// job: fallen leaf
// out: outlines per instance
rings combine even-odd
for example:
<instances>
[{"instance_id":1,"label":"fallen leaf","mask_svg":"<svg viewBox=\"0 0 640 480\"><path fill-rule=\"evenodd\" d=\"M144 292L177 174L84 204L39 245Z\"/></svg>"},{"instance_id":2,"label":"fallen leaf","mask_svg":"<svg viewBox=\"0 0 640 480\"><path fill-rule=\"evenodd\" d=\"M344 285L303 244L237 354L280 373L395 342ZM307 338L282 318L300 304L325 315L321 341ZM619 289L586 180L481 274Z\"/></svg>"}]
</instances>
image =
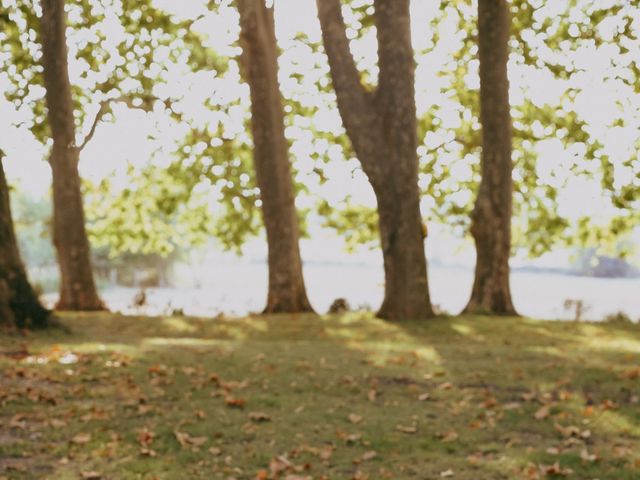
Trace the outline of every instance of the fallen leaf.
<instances>
[{"instance_id":1,"label":"fallen leaf","mask_svg":"<svg viewBox=\"0 0 640 480\"><path fill-rule=\"evenodd\" d=\"M429 399L430 397L430 393L426 392L428 393L423 393L418 396L419 401L425 401Z\"/></svg>"},{"instance_id":2,"label":"fallen leaf","mask_svg":"<svg viewBox=\"0 0 640 480\"><path fill-rule=\"evenodd\" d=\"M250 413L249 414L249 419L254 422L258 423L263 422L267 422L271 421L271 417L265 413L261 412L252 412Z\"/></svg>"},{"instance_id":3,"label":"fallen leaf","mask_svg":"<svg viewBox=\"0 0 640 480\"><path fill-rule=\"evenodd\" d=\"M417 427L415 426L407 426L397 425L395 429L403 433L411 434L415 434L417 431Z\"/></svg>"},{"instance_id":4,"label":"fallen leaf","mask_svg":"<svg viewBox=\"0 0 640 480\"><path fill-rule=\"evenodd\" d=\"M226 405L233 408L244 408L245 404L246 404L246 400L243 399L230 396L226 396L225 401Z\"/></svg>"},{"instance_id":5,"label":"fallen leaf","mask_svg":"<svg viewBox=\"0 0 640 480\"><path fill-rule=\"evenodd\" d=\"M353 424L359 424L363 419L364 418L360 415L354 413L350 413L348 417L349 422Z\"/></svg>"},{"instance_id":6,"label":"fallen leaf","mask_svg":"<svg viewBox=\"0 0 640 480\"><path fill-rule=\"evenodd\" d=\"M454 476L454 472L452 469L448 469L448 470L441 472L440 475L441 478L449 478Z\"/></svg>"},{"instance_id":7,"label":"fallen leaf","mask_svg":"<svg viewBox=\"0 0 640 480\"><path fill-rule=\"evenodd\" d=\"M377 396L377 392L375 389L371 389L368 393L368 400L373 403L374 402L376 401Z\"/></svg>"},{"instance_id":8,"label":"fallen leaf","mask_svg":"<svg viewBox=\"0 0 640 480\"><path fill-rule=\"evenodd\" d=\"M175 438L182 447L190 446L199 447L208 441L208 437L193 437L187 433L178 431L174 431Z\"/></svg>"},{"instance_id":9,"label":"fallen leaf","mask_svg":"<svg viewBox=\"0 0 640 480\"><path fill-rule=\"evenodd\" d=\"M93 471L88 471L90 472L82 472L82 478L85 480L100 480L103 476L97 472Z\"/></svg>"},{"instance_id":10,"label":"fallen leaf","mask_svg":"<svg viewBox=\"0 0 640 480\"><path fill-rule=\"evenodd\" d=\"M459 437L458 433L454 430L452 429L442 436L442 442L447 443L452 442L458 439Z\"/></svg>"},{"instance_id":11,"label":"fallen leaf","mask_svg":"<svg viewBox=\"0 0 640 480\"><path fill-rule=\"evenodd\" d=\"M273 458L270 462L269 467L272 477L276 477L280 474L294 467L293 463L284 456L280 456Z\"/></svg>"},{"instance_id":12,"label":"fallen leaf","mask_svg":"<svg viewBox=\"0 0 640 480\"><path fill-rule=\"evenodd\" d=\"M67 422L63 421L65 420L55 419L51 419L49 422L50 426L57 429L58 428L62 428L66 426L67 426Z\"/></svg>"},{"instance_id":13,"label":"fallen leaf","mask_svg":"<svg viewBox=\"0 0 640 480\"><path fill-rule=\"evenodd\" d=\"M583 461L592 463L598 460L598 456L594 454L590 454L586 448L581 450L580 457Z\"/></svg>"},{"instance_id":14,"label":"fallen leaf","mask_svg":"<svg viewBox=\"0 0 640 480\"><path fill-rule=\"evenodd\" d=\"M371 460L377 456L377 452L376 452L372 450L365 452L362 456L362 460L365 461Z\"/></svg>"},{"instance_id":15,"label":"fallen leaf","mask_svg":"<svg viewBox=\"0 0 640 480\"><path fill-rule=\"evenodd\" d=\"M560 462L556 462L552 465L539 465L540 472L544 475L567 476L571 475L573 472L573 470L569 468L562 468L559 463Z\"/></svg>"},{"instance_id":16,"label":"fallen leaf","mask_svg":"<svg viewBox=\"0 0 640 480\"><path fill-rule=\"evenodd\" d=\"M550 416L550 407L548 406L543 406L535 412L534 417L538 420L543 420Z\"/></svg>"},{"instance_id":17,"label":"fallen leaf","mask_svg":"<svg viewBox=\"0 0 640 480\"><path fill-rule=\"evenodd\" d=\"M140 450L140 454L144 456L155 457L157 456L157 452L152 449L146 447L142 447Z\"/></svg>"},{"instance_id":18,"label":"fallen leaf","mask_svg":"<svg viewBox=\"0 0 640 480\"><path fill-rule=\"evenodd\" d=\"M74 436L71 441L76 444L85 444L91 441L91 434L85 433L81 433Z\"/></svg>"}]
</instances>

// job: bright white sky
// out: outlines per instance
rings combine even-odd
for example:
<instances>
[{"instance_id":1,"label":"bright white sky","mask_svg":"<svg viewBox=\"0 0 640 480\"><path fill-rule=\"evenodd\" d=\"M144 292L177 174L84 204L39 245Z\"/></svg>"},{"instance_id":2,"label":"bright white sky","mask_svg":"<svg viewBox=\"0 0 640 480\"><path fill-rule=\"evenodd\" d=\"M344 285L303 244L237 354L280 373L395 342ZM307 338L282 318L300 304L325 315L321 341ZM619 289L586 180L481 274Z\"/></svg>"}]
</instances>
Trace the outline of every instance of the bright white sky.
<instances>
[{"instance_id":1,"label":"bright white sky","mask_svg":"<svg viewBox=\"0 0 640 480\"><path fill-rule=\"evenodd\" d=\"M160 164L167 162L174 143L183 132L162 118L118 106L115 110L115 123L100 125L94 138L82 155L81 172L84 177L96 180L112 175L125 184L127 164L141 165L150 161ZM631 156L640 131L640 98L623 85L604 81L612 53L606 49L584 49L576 53L577 61L588 71L573 79L585 90L577 100L577 112L589 122L591 133L600 139L613 162L621 162ZM605 221L612 214L605 207L597 182L572 178L569 169L575 155L580 156L580 151L566 151L558 139L539 143L539 173L543 181L561 184L568 179L568 186L561 195L562 214L574 217L589 213L593 218ZM50 184L49 167L43 160L46 150L24 129L11 126L19 117L12 106L0 95L0 131L7 132L0 140L0 146L8 155L6 166L10 179L37 196L46 193ZM435 103L443 106L442 121L444 125L454 125L460 120L452 102L439 92L444 80L437 74L460 44L460 36L456 34L457 17L450 13L440 27L450 41L442 42L426 60L419 59L416 75L416 98L419 114ZM316 17L315 0L276 0L276 23L278 39L285 52L281 61L282 90L293 87L286 80L291 60L302 66L314 61L292 47L291 39L302 30L313 40L320 40L320 31ZM237 72L233 72L224 79L198 74L174 74L167 87L186 94L182 106L195 121L211 118L212 113L203 106L203 95L214 93L221 98L247 97L248 93ZM567 85L542 72L512 64L510 68L511 104L519 104L526 96L541 104L558 102ZM355 201L371 205L375 203L370 187L362 174L352 172L355 164L338 160L329 166L330 182L323 186L316 185L317 193L338 203L348 191ZM236 53L232 44L237 37L237 12L231 8L197 22L196 27L203 32L210 32L209 42L223 55ZM429 21L437 14L438 2L414 0L412 4L412 31L416 51L430 47ZM193 18L203 12L204 0L155 0L158 4L180 16ZM309 145L304 143L304 127L292 132L299 140L294 150L300 175L305 175L313 166L308 156ZM375 65L375 38L367 38L352 47L360 65ZM341 121L336 111L322 110L312 121L331 130L337 129ZM454 162L452 174L461 180L472 174L466 162ZM242 122L243 112L237 111L230 127L239 135L245 135ZM625 127L609 128L607 124L611 118L619 116L622 107L627 123ZM618 169L616 181L622 183L633 181L632 172ZM73 81L81 82L79 64L71 60L70 73ZM442 255L452 254L461 244L452 247L442 244ZM431 202L426 197L423 202L423 213L427 218ZM443 139L428 137L427 146L439 145ZM471 192L459 192L453 200L464 201ZM477 74L466 79L470 85L478 85ZM548 2L544 9L551 9L563 2ZM311 199L299 198L300 206L307 206ZM7 80L0 74L0 89L5 88ZM635 27L640 32L640 20Z\"/></svg>"}]
</instances>

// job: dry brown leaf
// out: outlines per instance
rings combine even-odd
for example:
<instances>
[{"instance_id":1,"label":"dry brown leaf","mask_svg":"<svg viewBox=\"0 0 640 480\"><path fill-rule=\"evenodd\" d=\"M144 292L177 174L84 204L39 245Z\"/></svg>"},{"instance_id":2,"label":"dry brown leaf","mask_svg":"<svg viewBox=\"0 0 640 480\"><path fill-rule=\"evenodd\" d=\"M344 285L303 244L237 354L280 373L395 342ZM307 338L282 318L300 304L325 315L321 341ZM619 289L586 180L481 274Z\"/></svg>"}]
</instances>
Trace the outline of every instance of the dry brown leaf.
<instances>
[{"instance_id":1,"label":"dry brown leaf","mask_svg":"<svg viewBox=\"0 0 640 480\"><path fill-rule=\"evenodd\" d=\"M252 412L250 413L249 414L249 419L254 422L258 423L263 422L267 422L271 421L271 417L265 413L261 412Z\"/></svg>"},{"instance_id":2,"label":"dry brown leaf","mask_svg":"<svg viewBox=\"0 0 640 480\"><path fill-rule=\"evenodd\" d=\"M397 425L396 430L400 431L400 432L409 434L413 434L417 433L417 428L415 425L411 426L407 426Z\"/></svg>"},{"instance_id":3,"label":"dry brown leaf","mask_svg":"<svg viewBox=\"0 0 640 480\"><path fill-rule=\"evenodd\" d=\"M429 399L430 397L430 393L426 392L421 394L418 397L419 401L425 401Z\"/></svg>"},{"instance_id":4,"label":"dry brown leaf","mask_svg":"<svg viewBox=\"0 0 640 480\"><path fill-rule=\"evenodd\" d=\"M358 424L362 422L363 418L362 416L354 413L352 413L348 415L348 421L353 424Z\"/></svg>"},{"instance_id":5,"label":"dry brown leaf","mask_svg":"<svg viewBox=\"0 0 640 480\"><path fill-rule=\"evenodd\" d=\"M144 447L143 446L140 450L140 454L144 456L155 457L157 456L157 452L150 448Z\"/></svg>"},{"instance_id":6,"label":"dry brown leaf","mask_svg":"<svg viewBox=\"0 0 640 480\"><path fill-rule=\"evenodd\" d=\"M91 438L91 434L85 433L81 433L76 435L71 439L72 443L79 444L85 444L90 442L92 437Z\"/></svg>"},{"instance_id":7,"label":"dry brown leaf","mask_svg":"<svg viewBox=\"0 0 640 480\"><path fill-rule=\"evenodd\" d=\"M83 480L100 480L103 476L97 472L93 471L88 471L90 472L83 472L81 473Z\"/></svg>"},{"instance_id":8,"label":"dry brown leaf","mask_svg":"<svg viewBox=\"0 0 640 480\"><path fill-rule=\"evenodd\" d=\"M550 416L550 407L548 406L543 406L535 412L534 417L538 420L543 420Z\"/></svg>"},{"instance_id":9,"label":"dry brown leaf","mask_svg":"<svg viewBox=\"0 0 640 480\"><path fill-rule=\"evenodd\" d=\"M442 442L447 443L455 441L459 438L458 434L454 429L450 430L442 436Z\"/></svg>"},{"instance_id":10,"label":"dry brown leaf","mask_svg":"<svg viewBox=\"0 0 640 480\"><path fill-rule=\"evenodd\" d=\"M376 401L377 396L377 392L375 389L371 389L368 393L368 400L373 403L374 402Z\"/></svg>"},{"instance_id":11,"label":"dry brown leaf","mask_svg":"<svg viewBox=\"0 0 640 480\"><path fill-rule=\"evenodd\" d=\"M277 477L281 473L293 468L294 464L288 460L285 456L279 456L274 458L270 461L269 467L272 477Z\"/></svg>"},{"instance_id":12,"label":"dry brown leaf","mask_svg":"<svg viewBox=\"0 0 640 480\"><path fill-rule=\"evenodd\" d=\"M51 419L49 422L49 423L52 428L56 428L56 429L65 427L67 426L67 422L63 420L57 419Z\"/></svg>"},{"instance_id":13,"label":"dry brown leaf","mask_svg":"<svg viewBox=\"0 0 640 480\"><path fill-rule=\"evenodd\" d=\"M246 404L246 400L243 399L230 396L226 396L225 401L226 405L233 408L243 408Z\"/></svg>"},{"instance_id":14,"label":"dry brown leaf","mask_svg":"<svg viewBox=\"0 0 640 480\"><path fill-rule=\"evenodd\" d=\"M179 444L183 447L190 446L199 447L208 441L208 437L193 437L187 433L175 430L174 434Z\"/></svg>"},{"instance_id":15,"label":"dry brown leaf","mask_svg":"<svg viewBox=\"0 0 640 480\"><path fill-rule=\"evenodd\" d=\"M333 454L333 447L327 445L321 449L319 453L319 457L323 460L329 460Z\"/></svg>"},{"instance_id":16,"label":"dry brown leaf","mask_svg":"<svg viewBox=\"0 0 640 480\"><path fill-rule=\"evenodd\" d=\"M362 455L362 459L363 461L367 461L371 460L377 456L377 452L372 450L366 452Z\"/></svg>"},{"instance_id":17,"label":"dry brown leaf","mask_svg":"<svg viewBox=\"0 0 640 480\"><path fill-rule=\"evenodd\" d=\"M556 462L552 465L539 465L540 472L544 475L567 476L571 475L573 472L573 470L569 468L562 468L559 463L560 462Z\"/></svg>"},{"instance_id":18,"label":"dry brown leaf","mask_svg":"<svg viewBox=\"0 0 640 480\"><path fill-rule=\"evenodd\" d=\"M580 457L583 461L591 463L596 462L598 459L598 455L589 453L587 449L586 448L581 450Z\"/></svg>"}]
</instances>

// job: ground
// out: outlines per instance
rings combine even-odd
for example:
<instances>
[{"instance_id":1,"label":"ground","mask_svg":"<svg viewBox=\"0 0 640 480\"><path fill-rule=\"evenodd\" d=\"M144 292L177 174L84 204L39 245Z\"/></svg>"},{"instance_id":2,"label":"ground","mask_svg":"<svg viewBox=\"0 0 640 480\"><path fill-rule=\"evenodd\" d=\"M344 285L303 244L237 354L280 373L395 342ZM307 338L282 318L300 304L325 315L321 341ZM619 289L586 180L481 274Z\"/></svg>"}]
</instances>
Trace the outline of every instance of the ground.
<instances>
[{"instance_id":1,"label":"ground","mask_svg":"<svg viewBox=\"0 0 640 480\"><path fill-rule=\"evenodd\" d=\"M519 479L572 478L580 480L640 479L640 329L639 325L543 322L526 319L463 317L397 324L386 323L367 314L351 313L340 316L286 316L203 319L176 317L144 318L99 313L61 316L67 331L4 335L0 340L0 479L324 479Z\"/></svg>"}]
</instances>

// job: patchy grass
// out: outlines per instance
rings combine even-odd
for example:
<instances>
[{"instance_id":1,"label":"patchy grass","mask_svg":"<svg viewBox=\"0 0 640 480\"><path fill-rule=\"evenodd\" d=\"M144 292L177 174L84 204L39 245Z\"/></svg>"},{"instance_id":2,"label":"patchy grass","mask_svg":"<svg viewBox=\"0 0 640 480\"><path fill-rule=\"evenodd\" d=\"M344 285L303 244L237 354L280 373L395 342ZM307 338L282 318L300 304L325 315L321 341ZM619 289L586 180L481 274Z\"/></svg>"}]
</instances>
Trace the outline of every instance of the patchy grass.
<instances>
[{"instance_id":1,"label":"patchy grass","mask_svg":"<svg viewBox=\"0 0 640 480\"><path fill-rule=\"evenodd\" d=\"M640 479L640 330L638 325L553 323L519 319L461 317L416 323L390 324L360 313L329 317L298 316L250 317L241 319L137 318L97 313L62 317L72 333L59 331L4 337L0 341L0 478L9 479L272 479L387 479L540 479L564 476L577 479Z\"/></svg>"}]
</instances>

